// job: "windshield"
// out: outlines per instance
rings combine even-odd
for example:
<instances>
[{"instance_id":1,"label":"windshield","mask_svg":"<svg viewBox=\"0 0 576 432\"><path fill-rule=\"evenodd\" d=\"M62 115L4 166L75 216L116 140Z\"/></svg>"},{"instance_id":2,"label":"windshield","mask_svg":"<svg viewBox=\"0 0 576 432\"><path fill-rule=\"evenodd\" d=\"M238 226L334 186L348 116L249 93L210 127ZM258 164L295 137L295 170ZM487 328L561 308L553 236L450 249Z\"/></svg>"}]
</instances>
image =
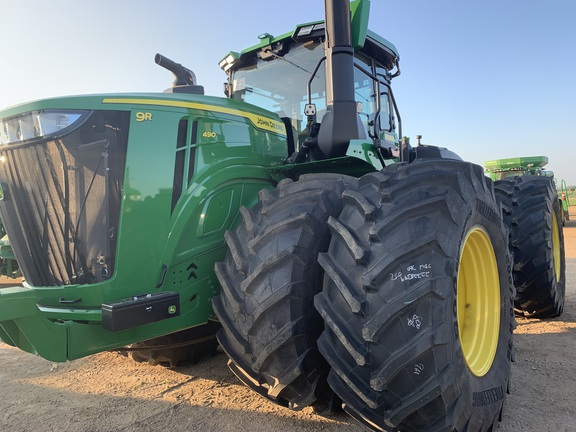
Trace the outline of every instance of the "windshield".
<instances>
[{"instance_id":1,"label":"windshield","mask_svg":"<svg viewBox=\"0 0 576 432\"><path fill-rule=\"evenodd\" d=\"M259 58L252 64L246 65L234 71L231 77L231 98L255 105L276 113L282 118L288 118L296 131L300 134L306 130L306 119L304 115L304 109L307 102L307 87L313 72L324 55L323 43L319 41L310 42L294 46L283 56L268 53L267 61ZM356 53L354 77L355 98L359 115L367 136L377 138L377 131L392 131L394 127L390 104L390 97L387 87L384 83L387 71L379 64L369 57L361 53ZM320 124L326 111L326 84L324 67L320 67L311 82L311 102L316 105L317 120ZM382 84L378 87L374 79L377 74ZM380 92L378 104L375 95ZM378 121L374 120L379 112Z\"/></svg>"},{"instance_id":2,"label":"windshield","mask_svg":"<svg viewBox=\"0 0 576 432\"><path fill-rule=\"evenodd\" d=\"M287 117L291 119L292 126L298 130L304 129L303 117L304 108L307 98L307 86L313 71L324 54L321 42L317 42L295 47L282 57L277 56L271 61L258 60L256 64L234 72L232 79L232 99L241 100L269 110L276 113L281 117ZM317 120L321 122L321 116L326 107L325 94L325 81L324 70L320 68L312 82L311 90L312 100L316 105L319 115Z\"/></svg>"}]
</instances>

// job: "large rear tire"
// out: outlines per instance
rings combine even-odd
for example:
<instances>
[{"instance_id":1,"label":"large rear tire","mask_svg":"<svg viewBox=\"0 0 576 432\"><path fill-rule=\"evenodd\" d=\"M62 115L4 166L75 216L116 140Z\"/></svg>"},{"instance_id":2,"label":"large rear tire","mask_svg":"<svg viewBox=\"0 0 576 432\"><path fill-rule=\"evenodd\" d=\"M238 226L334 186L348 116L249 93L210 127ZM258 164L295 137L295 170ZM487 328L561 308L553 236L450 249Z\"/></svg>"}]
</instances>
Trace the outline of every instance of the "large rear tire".
<instances>
[{"instance_id":1,"label":"large rear tire","mask_svg":"<svg viewBox=\"0 0 576 432\"><path fill-rule=\"evenodd\" d=\"M334 397L326 382L328 366L318 351L316 341L323 329L323 322L313 305L313 299L322 287L323 271L317 261L318 252L327 250L330 234L326 221L329 216L337 216L342 209L341 194L344 189L353 187L357 180L353 178L334 174L303 175L298 181L282 180L274 191L261 190L258 203L251 209L242 208L243 221L236 231L225 233L229 250L225 261L216 264L215 270L222 287L221 293L213 299L213 307L222 325L218 340L230 359L229 366L239 379L255 391L273 402L296 410L312 404L319 410L329 410Z\"/></svg>"},{"instance_id":2,"label":"large rear tire","mask_svg":"<svg viewBox=\"0 0 576 432\"><path fill-rule=\"evenodd\" d=\"M557 191L551 178L537 176L520 176L495 182L496 198L502 203L504 220L510 231L510 246L514 258L513 275L517 291L515 306L518 313L527 317L548 318L562 315L565 299L565 256L561 214L561 204L557 197Z\"/></svg>"},{"instance_id":3,"label":"large rear tire","mask_svg":"<svg viewBox=\"0 0 576 432\"><path fill-rule=\"evenodd\" d=\"M514 295L506 233L490 182L480 167L465 162L448 160L417 160L410 164L398 164L360 178L358 191L347 191L343 194L344 208L339 218L328 220L333 234L328 252L320 255L319 260L326 272L324 290L316 296L315 303L325 322L325 330L318 342L320 350L331 366L328 383L342 399L349 414L376 431L492 431L500 416L509 383L514 321L513 301Z\"/></svg>"}]
</instances>

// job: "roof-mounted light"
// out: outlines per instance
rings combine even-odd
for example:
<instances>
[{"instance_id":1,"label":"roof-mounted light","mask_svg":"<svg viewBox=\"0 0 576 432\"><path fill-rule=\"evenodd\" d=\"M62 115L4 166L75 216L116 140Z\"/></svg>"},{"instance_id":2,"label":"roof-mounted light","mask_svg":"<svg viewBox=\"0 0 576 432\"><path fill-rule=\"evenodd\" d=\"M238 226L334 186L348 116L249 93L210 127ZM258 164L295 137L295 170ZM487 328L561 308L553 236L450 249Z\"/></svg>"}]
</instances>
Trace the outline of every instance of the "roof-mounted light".
<instances>
[{"instance_id":1,"label":"roof-mounted light","mask_svg":"<svg viewBox=\"0 0 576 432\"><path fill-rule=\"evenodd\" d=\"M258 38L261 42L262 43L271 43L274 38L274 36L268 33L264 33L259 35L258 34Z\"/></svg>"},{"instance_id":2,"label":"roof-mounted light","mask_svg":"<svg viewBox=\"0 0 576 432\"><path fill-rule=\"evenodd\" d=\"M301 26L297 27L296 31L295 32L296 37L302 37L311 35L314 32L320 31L323 35L325 31L325 24L326 23L322 22L320 23L314 23Z\"/></svg>"},{"instance_id":3,"label":"roof-mounted light","mask_svg":"<svg viewBox=\"0 0 576 432\"><path fill-rule=\"evenodd\" d=\"M70 111L45 110L29 112L13 117L0 119L0 145L6 145L20 143L36 139L59 135L72 126L79 123L89 111Z\"/></svg>"},{"instance_id":4,"label":"roof-mounted light","mask_svg":"<svg viewBox=\"0 0 576 432\"><path fill-rule=\"evenodd\" d=\"M234 52L230 52L226 57L219 62L219 66L226 72L230 69L239 57L240 56L238 53Z\"/></svg>"}]
</instances>

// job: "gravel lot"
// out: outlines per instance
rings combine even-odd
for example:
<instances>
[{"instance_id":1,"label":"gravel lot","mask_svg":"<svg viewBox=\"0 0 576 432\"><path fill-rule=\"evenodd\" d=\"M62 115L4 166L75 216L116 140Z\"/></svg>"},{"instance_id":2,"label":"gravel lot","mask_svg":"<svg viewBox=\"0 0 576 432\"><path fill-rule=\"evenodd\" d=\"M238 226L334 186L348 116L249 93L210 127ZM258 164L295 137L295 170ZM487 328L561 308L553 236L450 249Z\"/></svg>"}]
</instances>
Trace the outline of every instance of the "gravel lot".
<instances>
[{"instance_id":1,"label":"gravel lot","mask_svg":"<svg viewBox=\"0 0 576 432\"><path fill-rule=\"evenodd\" d=\"M367 431L344 414L327 418L314 415L310 409L294 412L275 406L243 387L227 368L224 353L194 365L172 369L135 363L117 353L104 353L66 363L53 363L23 352L0 343L0 431L12 432L33 431L84 432L119 431L249 431L253 432L274 431ZM567 267L567 296L565 312L560 318L548 320L518 320L515 342L516 361L513 365L513 390L508 399L500 431L576 431L576 409L574 405L576 384L576 213L564 229Z\"/></svg>"}]
</instances>

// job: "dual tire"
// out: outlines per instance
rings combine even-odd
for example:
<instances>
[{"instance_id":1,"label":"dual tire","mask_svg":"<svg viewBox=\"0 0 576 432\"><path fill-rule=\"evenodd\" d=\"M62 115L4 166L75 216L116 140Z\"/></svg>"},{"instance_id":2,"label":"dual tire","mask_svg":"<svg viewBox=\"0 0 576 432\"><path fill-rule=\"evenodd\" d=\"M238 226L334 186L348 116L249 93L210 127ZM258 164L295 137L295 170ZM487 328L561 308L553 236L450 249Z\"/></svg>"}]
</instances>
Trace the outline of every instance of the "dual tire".
<instances>
[{"instance_id":1,"label":"dual tire","mask_svg":"<svg viewBox=\"0 0 576 432\"><path fill-rule=\"evenodd\" d=\"M251 209L241 208L242 221L236 230L227 232L225 236L229 251L224 262L216 264L215 271L222 288L221 293L213 299L213 308L223 326L217 335L220 344L230 359L229 366L241 381L258 393L273 402L296 410L312 404L318 411L331 410L335 399L326 382L329 367L325 359L319 353L316 342L323 328L322 319L313 306L313 298L322 288L323 270L315 258L329 247L330 233L326 222L330 216L337 216L342 210L341 194L346 190L356 188L356 178L332 174L302 175L296 183L286 178L273 191L261 190L257 204Z\"/></svg>"},{"instance_id":2,"label":"dual tire","mask_svg":"<svg viewBox=\"0 0 576 432\"><path fill-rule=\"evenodd\" d=\"M539 176L519 176L495 182L496 197L502 205L504 220L510 231L510 248L514 258L513 276L517 292L515 300L515 307L518 314L528 317L539 318L550 318L562 315L565 299L565 256L562 224L562 206L552 179Z\"/></svg>"},{"instance_id":3,"label":"dual tire","mask_svg":"<svg viewBox=\"0 0 576 432\"><path fill-rule=\"evenodd\" d=\"M329 251L319 257L326 273L324 289L316 298L316 306L323 316L326 327L319 341L320 350L331 366L329 384L344 402L347 412L374 430L431 431L490 431L498 421L508 387L512 354L513 306L512 264L500 213L488 179L484 176L480 167L457 161L416 161L409 165L392 166L380 173L368 174L360 180L359 190L344 193L345 205L339 218L329 220L333 235Z\"/></svg>"},{"instance_id":4,"label":"dual tire","mask_svg":"<svg viewBox=\"0 0 576 432\"><path fill-rule=\"evenodd\" d=\"M325 406L341 398L346 411L373 430L491 431L499 418L509 383L514 321L512 262L507 245L507 235L491 184L477 165L451 160L417 160L410 164L395 164L357 180L333 175L304 176L298 182L283 181L274 192L264 192L259 202L252 210L242 210L244 222L226 237L230 251L225 261L216 265L216 273L222 285L222 292L212 302L223 327L217 337L230 359L230 366L243 382L268 399L297 409L309 405ZM294 232L284 221L304 220Z\"/></svg>"}]
</instances>

